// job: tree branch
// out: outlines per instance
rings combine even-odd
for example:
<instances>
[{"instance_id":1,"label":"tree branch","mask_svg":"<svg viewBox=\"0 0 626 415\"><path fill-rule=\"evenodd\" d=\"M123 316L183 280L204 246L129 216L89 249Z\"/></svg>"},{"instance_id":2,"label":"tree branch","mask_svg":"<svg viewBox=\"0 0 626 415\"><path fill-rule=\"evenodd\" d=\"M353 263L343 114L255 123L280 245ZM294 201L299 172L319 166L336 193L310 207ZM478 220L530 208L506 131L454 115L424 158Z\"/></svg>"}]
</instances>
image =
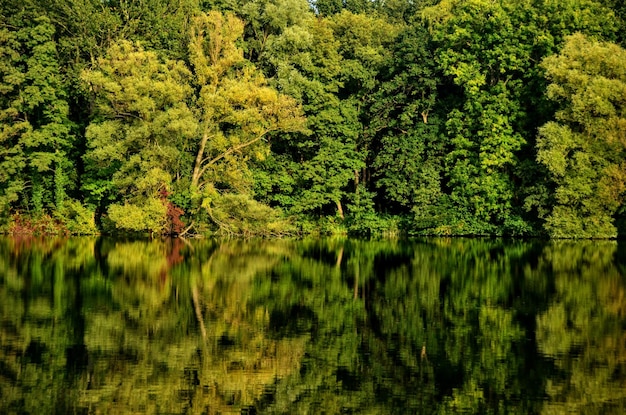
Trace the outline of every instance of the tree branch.
<instances>
[{"instance_id":1,"label":"tree branch","mask_svg":"<svg viewBox=\"0 0 626 415\"><path fill-rule=\"evenodd\" d=\"M266 130L253 139L230 148L219 155L211 159L208 157L200 159L201 151L203 154L206 143L206 139L201 144L201 148L198 153L198 157L196 159L196 165L192 179L192 183L198 188L199 179L204 175L208 168L215 164L215 163L228 155L251 145L259 141L268 133L274 130ZM204 164L204 162L210 159L208 163Z\"/></svg>"},{"instance_id":2,"label":"tree branch","mask_svg":"<svg viewBox=\"0 0 626 415\"><path fill-rule=\"evenodd\" d=\"M218 156L212 159L208 164L209 166L214 164L221 159L234 152L251 145L260 140L270 131L266 130L257 137L247 142L238 145L227 150Z\"/></svg>"}]
</instances>

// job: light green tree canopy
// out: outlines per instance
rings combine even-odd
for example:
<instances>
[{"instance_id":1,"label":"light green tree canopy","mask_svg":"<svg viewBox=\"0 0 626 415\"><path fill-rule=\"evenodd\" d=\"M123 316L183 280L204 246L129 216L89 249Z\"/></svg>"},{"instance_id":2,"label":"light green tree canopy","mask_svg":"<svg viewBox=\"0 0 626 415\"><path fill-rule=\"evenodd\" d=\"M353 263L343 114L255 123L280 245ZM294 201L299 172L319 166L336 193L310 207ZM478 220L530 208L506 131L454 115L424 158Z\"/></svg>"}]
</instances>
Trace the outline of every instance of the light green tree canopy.
<instances>
[{"instance_id":1,"label":"light green tree canopy","mask_svg":"<svg viewBox=\"0 0 626 415\"><path fill-rule=\"evenodd\" d=\"M243 22L232 15L211 12L194 17L189 39L190 66L183 62L160 58L155 52L144 49L140 44L124 41L116 42L93 68L83 72L82 79L90 88L94 96L95 111L94 119L87 129L88 152L85 159L93 172L92 181L84 186L97 201L109 188L129 210L127 217L137 210L130 205L143 206L148 212L148 202L152 205L168 191L189 192L194 199L200 198L195 207L207 206L222 192L246 193L251 188L248 161L265 157L269 150L270 136L279 132L304 130L304 118L296 101L268 86L262 74L246 60L237 44L243 32ZM121 205L113 209L111 217L117 223L126 222Z\"/></svg>"},{"instance_id":2,"label":"light green tree canopy","mask_svg":"<svg viewBox=\"0 0 626 415\"><path fill-rule=\"evenodd\" d=\"M537 144L537 161L547 167L554 185L554 206L546 221L546 230L554 237L615 237L617 232L613 222L613 216L619 207L623 206L626 187L626 51L615 44L595 41L581 34L576 34L567 38L564 48L559 54L546 58L542 64L551 83L548 88L548 96L559 103L561 109L556 113L556 120L548 123L540 129Z\"/></svg>"}]
</instances>

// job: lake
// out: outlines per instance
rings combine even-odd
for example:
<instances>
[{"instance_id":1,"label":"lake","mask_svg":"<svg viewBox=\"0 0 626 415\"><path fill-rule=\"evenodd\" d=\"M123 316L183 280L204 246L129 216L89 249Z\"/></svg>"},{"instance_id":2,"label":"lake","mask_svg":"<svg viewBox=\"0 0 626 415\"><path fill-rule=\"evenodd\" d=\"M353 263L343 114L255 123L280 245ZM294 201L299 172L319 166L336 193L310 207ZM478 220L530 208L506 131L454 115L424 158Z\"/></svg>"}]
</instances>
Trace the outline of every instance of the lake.
<instances>
[{"instance_id":1,"label":"lake","mask_svg":"<svg viewBox=\"0 0 626 415\"><path fill-rule=\"evenodd\" d=\"M540 414L626 414L626 243L613 241L558 241L487 239L438 239L361 241L348 239L220 241L210 240L124 240L104 238L20 239L0 237L0 414Z\"/></svg>"}]
</instances>

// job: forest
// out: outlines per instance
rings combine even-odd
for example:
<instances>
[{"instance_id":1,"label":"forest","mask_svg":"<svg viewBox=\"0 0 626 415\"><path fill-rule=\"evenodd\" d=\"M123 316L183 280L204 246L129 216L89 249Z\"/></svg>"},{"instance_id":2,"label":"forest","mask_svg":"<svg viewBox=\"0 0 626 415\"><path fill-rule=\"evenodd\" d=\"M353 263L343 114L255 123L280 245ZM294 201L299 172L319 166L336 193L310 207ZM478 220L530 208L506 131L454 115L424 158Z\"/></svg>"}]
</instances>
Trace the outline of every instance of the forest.
<instances>
[{"instance_id":1,"label":"forest","mask_svg":"<svg viewBox=\"0 0 626 415\"><path fill-rule=\"evenodd\" d=\"M268 236L315 234L385 235L482 235L566 238L614 238L626 235L626 5L618 0L2 0L0 12L0 233L145 234Z\"/></svg>"}]
</instances>

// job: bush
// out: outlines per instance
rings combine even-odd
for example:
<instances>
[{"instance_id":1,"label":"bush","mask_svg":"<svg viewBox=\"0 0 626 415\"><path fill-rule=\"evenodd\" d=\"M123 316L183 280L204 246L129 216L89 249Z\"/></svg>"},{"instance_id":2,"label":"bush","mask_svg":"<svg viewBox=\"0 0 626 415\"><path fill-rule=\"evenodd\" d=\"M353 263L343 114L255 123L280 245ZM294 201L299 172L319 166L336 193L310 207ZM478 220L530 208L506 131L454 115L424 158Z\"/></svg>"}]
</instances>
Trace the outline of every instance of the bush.
<instances>
[{"instance_id":1,"label":"bush","mask_svg":"<svg viewBox=\"0 0 626 415\"><path fill-rule=\"evenodd\" d=\"M167 216L167 207L162 200L154 198L150 198L140 205L127 203L123 205L115 204L111 205L108 210L108 217L117 231L130 232L137 232L162 233L166 232Z\"/></svg>"},{"instance_id":2,"label":"bush","mask_svg":"<svg viewBox=\"0 0 626 415\"><path fill-rule=\"evenodd\" d=\"M46 214L41 214L36 216L22 215L17 213L10 217L8 225L8 233L14 235L56 235L69 233L61 221Z\"/></svg>"},{"instance_id":3,"label":"bush","mask_svg":"<svg viewBox=\"0 0 626 415\"><path fill-rule=\"evenodd\" d=\"M71 234L78 235L94 235L98 233L98 230L95 221L95 212L92 210L82 205L79 201L73 200L66 200L63 204L63 209L61 212L62 219L66 227Z\"/></svg>"},{"instance_id":4,"label":"bush","mask_svg":"<svg viewBox=\"0 0 626 415\"><path fill-rule=\"evenodd\" d=\"M228 235L249 237L254 236L285 236L294 233L295 229L288 219L283 216L281 211L272 208L259 202L244 194L216 194L203 203L213 221L217 226L220 233Z\"/></svg>"}]
</instances>

